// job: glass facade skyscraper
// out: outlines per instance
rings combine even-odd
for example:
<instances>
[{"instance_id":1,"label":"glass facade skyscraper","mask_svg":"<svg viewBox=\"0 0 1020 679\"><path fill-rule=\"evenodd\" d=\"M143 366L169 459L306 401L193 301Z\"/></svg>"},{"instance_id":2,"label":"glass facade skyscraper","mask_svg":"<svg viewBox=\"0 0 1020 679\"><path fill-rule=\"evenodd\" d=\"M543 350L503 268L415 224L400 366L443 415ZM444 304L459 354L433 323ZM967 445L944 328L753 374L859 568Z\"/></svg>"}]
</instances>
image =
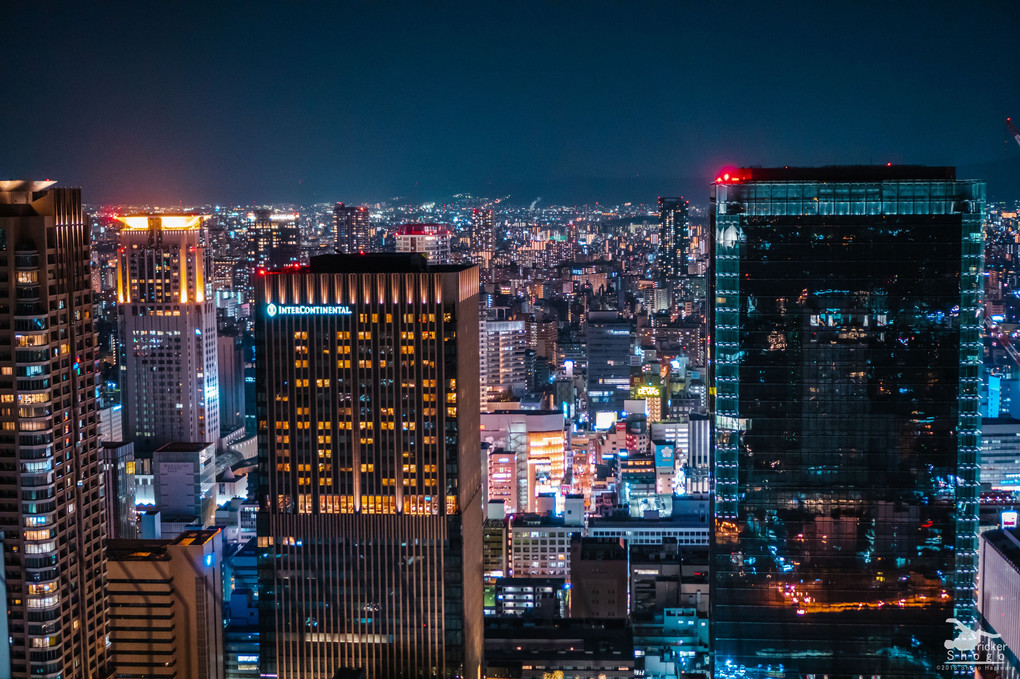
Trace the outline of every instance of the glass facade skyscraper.
<instances>
[{"instance_id":1,"label":"glass facade skyscraper","mask_svg":"<svg viewBox=\"0 0 1020 679\"><path fill-rule=\"evenodd\" d=\"M331 679L342 669L362 669L367 679L406 677L480 677L482 662L482 507L479 427L478 270L473 266L429 266L422 255L366 255L315 256L308 267L267 274L257 279L257 327L260 506L258 529L262 676L283 679Z\"/></svg>"},{"instance_id":2,"label":"glass facade skyscraper","mask_svg":"<svg viewBox=\"0 0 1020 679\"><path fill-rule=\"evenodd\" d=\"M955 636L950 617L969 625L973 619L977 508L978 386L981 357L979 287L982 264L983 183L956 180L954 168L900 167L742 169L713 185L711 202L710 397L714 403L715 522L712 614L716 677L912 677L948 675L945 642Z\"/></svg>"}]
</instances>

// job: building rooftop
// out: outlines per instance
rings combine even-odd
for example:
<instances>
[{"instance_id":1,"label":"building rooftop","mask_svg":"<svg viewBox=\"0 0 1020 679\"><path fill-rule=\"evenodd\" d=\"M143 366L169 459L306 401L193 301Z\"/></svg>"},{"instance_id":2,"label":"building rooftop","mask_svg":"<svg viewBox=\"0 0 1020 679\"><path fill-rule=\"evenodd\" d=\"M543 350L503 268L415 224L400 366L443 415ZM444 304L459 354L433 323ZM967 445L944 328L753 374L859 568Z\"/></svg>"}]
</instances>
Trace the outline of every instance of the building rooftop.
<instances>
[{"instance_id":1,"label":"building rooftop","mask_svg":"<svg viewBox=\"0 0 1020 679\"><path fill-rule=\"evenodd\" d=\"M219 527L210 529L195 529L187 530L178 535L172 542L173 545L192 546L200 546L205 544L216 536L220 531Z\"/></svg>"},{"instance_id":2,"label":"building rooftop","mask_svg":"<svg viewBox=\"0 0 1020 679\"><path fill-rule=\"evenodd\" d=\"M129 231L146 231L152 228L156 228L168 230L197 230L201 228L203 220L207 219L207 215L193 214L180 214L167 213L163 214L138 214L121 216L116 218L124 225L123 229Z\"/></svg>"},{"instance_id":3,"label":"building rooftop","mask_svg":"<svg viewBox=\"0 0 1020 679\"><path fill-rule=\"evenodd\" d=\"M0 191L5 192L15 191L18 192L35 192L44 190L56 184L56 180L0 180Z\"/></svg>"},{"instance_id":4,"label":"building rooftop","mask_svg":"<svg viewBox=\"0 0 1020 679\"><path fill-rule=\"evenodd\" d=\"M729 184L758 181L804 181L837 182L914 180L932 180L951 181L956 179L956 168L950 166L888 165L839 165L816 167L783 167L769 168L753 167L719 171L715 183L720 184Z\"/></svg>"},{"instance_id":5,"label":"building rooftop","mask_svg":"<svg viewBox=\"0 0 1020 679\"><path fill-rule=\"evenodd\" d=\"M1020 530L1013 528L990 530L981 534L981 538L985 540L1009 562L1018 571L1020 571Z\"/></svg>"},{"instance_id":6,"label":"building rooftop","mask_svg":"<svg viewBox=\"0 0 1020 679\"><path fill-rule=\"evenodd\" d=\"M382 253L367 253L354 255L342 254L321 255L310 258L310 263L307 269L296 269L317 274L330 274L353 273L360 274L383 273L432 273L459 272L470 268L475 265L430 265L425 256L419 253L402 253L398 254ZM284 271L288 273L296 271L292 268Z\"/></svg>"},{"instance_id":7,"label":"building rooftop","mask_svg":"<svg viewBox=\"0 0 1020 679\"><path fill-rule=\"evenodd\" d=\"M214 444L211 443L197 442L172 442L164 445L155 452L200 452L206 449L209 446Z\"/></svg>"}]
</instances>

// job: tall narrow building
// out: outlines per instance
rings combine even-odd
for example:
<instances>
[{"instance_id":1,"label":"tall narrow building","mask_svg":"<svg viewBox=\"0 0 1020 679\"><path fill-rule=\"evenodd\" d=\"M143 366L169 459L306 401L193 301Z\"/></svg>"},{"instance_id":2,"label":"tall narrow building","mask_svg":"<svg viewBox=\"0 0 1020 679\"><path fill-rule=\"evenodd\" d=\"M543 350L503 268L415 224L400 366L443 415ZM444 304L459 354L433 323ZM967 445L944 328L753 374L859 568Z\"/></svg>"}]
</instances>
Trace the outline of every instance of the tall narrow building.
<instances>
[{"instance_id":1,"label":"tall narrow building","mask_svg":"<svg viewBox=\"0 0 1020 679\"><path fill-rule=\"evenodd\" d=\"M883 679L950 675L946 642L955 636L949 617L973 627L977 514L978 384L981 360L979 286L982 264L983 182L956 180L953 167L854 167L743 169L715 183L711 195L710 390L714 415L715 524L712 609L716 677L879 676Z\"/></svg>"},{"instance_id":2,"label":"tall narrow building","mask_svg":"<svg viewBox=\"0 0 1020 679\"><path fill-rule=\"evenodd\" d=\"M659 211L659 243L658 264L660 275L663 281L674 282L687 275L688 270L688 262L690 231L688 212L689 202L682 198L659 197L658 201Z\"/></svg>"},{"instance_id":3,"label":"tall narrow building","mask_svg":"<svg viewBox=\"0 0 1020 679\"><path fill-rule=\"evenodd\" d=\"M96 344L90 276L90 238L78 188L52 188L53 182L1 181L0 186L0 328L0 450L5 461L0 476L0 522L4 563L4 642L0 657L0 676L26 679L33 678L96 679L109 676L107 603L105 597L104 527L97 423Z\"/></svg>"},{"instance_id":4,"label":"tall narrow building","mask_svg":"<svg viewBox=\"0 0 1020 679\"><path fill-rule=\"evenodd\" d=\"M589 312L586 347L587 361L587 390L589 423L595 424L598 413L620 416L624 409L625 401L630 397L631 381L630 357L632 352L632 334L630 322L615 312Z\"/></svg>"},{"instance_id":5,"label":"tall narrow building","mask_svg":"<svg viewBox=\"0 0 1020 679\"><path fill-rule=\"evenodd\" d=\"M334 207L334 217L335 251L341 254L357 254L371 251L370 228L369 214L366 207L346 205L339 201Z\"/></svg>"},{"instance_id":6,"label":"tall narrow building","mask_svg":"<svg viewBox=\"0 0 1020 679\"><path fill-rule=\"evenodd\" d=\"M430 266L421 255L334 255L313 258L308 268L267 274L257 279L257 324L260 508L258 528L262 675L288 679L329 679L342 669L362 669L368 679L396 677L480 677L482 662L482 509L479 429L478 274L474 266Z\"/></svg>"},{"instance_id":7,"label":"tall narrow building","mask_svg":"<svg viewBox=\"0 0 1020 679\"><path fill-rule=\"evenodd\" d=\"M125 438L134 443L137 451L152 451L170 442L217 443L220 431L216 317L207 274L206 237L202 215L160 215L124 216L118 255L118 307L121 337L125 352L122 385Z\"/></svg>"}]
</instances>

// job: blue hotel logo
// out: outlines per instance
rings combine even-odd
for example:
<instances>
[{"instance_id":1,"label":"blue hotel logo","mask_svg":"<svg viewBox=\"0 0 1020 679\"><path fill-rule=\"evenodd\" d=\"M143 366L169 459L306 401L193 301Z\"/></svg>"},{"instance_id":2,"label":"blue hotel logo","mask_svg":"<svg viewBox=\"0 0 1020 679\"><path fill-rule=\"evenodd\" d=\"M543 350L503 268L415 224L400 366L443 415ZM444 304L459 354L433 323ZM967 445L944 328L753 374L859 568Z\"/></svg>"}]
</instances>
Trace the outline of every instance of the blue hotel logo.
<instances>
[{"instance_id":1,"label":"blue hotel logo","mask_svg":"<svg viewBox=\"0 0 1020 679\"><path fill-rule=\"evenodd\" d=\"M353 313L348 305L298 305L278 306L273 303L269 303L266 308L266 314L271 318L277 315L350 315Z\"/></svg>"}]
</instances>

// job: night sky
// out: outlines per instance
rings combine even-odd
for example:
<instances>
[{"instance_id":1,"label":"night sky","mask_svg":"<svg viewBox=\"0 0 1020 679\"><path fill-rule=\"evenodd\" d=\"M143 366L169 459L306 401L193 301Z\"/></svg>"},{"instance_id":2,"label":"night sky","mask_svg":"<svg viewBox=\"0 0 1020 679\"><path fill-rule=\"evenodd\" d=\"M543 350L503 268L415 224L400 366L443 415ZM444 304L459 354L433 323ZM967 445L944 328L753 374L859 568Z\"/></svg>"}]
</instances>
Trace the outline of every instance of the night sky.
<instances>
[{"instance_id":1,"label":"night sky","mask_svg":"<svg viewBox=\"0 0 1020 679\"><path fill-rule=\"evenodd\" d=\"M87 202L166 203L229 202L428 200L459 192L512 197L517 202L655 200L656 195L683 193L697 202L707 201L707 183L722 165L897 163L960 165L962 175L987 179L992 198L1020 198L1020 146L1005 143L1004 117L1020 118L1019 2L747 3L572 2L230 2L85 2L79 5L24 2L2 9L0 49L5 76L0 107L0 178L56 178L64 185L81 185Z\"/></svg>"}]
</instances>

